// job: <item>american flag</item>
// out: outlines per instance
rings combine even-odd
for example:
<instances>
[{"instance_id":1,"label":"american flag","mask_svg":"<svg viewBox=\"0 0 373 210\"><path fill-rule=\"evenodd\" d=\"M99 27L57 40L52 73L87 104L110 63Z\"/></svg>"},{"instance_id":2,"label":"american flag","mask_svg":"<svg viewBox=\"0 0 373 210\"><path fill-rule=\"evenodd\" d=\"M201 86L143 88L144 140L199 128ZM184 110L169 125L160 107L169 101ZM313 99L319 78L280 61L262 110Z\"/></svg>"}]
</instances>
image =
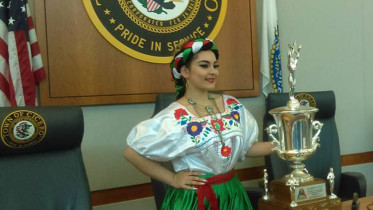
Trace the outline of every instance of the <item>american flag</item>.
<instances>
[{"instance_id":1,"label":"american flag","mask_svg":"<svg viewBox=\"0 0 373 210\"><path fill-rule=\"evenodd\" d=\"M37 40L36 34L27 0L0 0L0 107L7 106L33 106L37 105L36 97L37 95L37 84L46 77L42 62L40 51Z\"/></svg>"}]
</instances>

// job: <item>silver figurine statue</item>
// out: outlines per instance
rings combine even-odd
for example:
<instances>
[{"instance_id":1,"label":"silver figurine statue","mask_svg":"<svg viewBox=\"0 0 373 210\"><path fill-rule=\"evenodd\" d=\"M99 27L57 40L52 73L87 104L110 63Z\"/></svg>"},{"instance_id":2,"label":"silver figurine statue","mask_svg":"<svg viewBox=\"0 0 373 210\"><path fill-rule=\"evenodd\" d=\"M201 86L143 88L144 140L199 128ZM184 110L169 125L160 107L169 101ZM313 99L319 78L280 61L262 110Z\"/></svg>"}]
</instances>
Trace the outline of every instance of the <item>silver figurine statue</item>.
<instances>
[{"instance_id":1,"label":"silver figurine statue","mask_svg":"<svg viewBox=\"0 0 373 210\"><path fill-rule=\"evenodd\" d=\"M292 175L290 175L290 179L287 180L286 185L289 186L291 197L292 202L290 204L291 207L295 207L299 205L295 202L295 190L296 186L300 185L299 184L298 180Z\"/></svg>"},{"instance_id":2,"label":"silver figurine statue","mask_svg":"<svg viewBox=\"0 0 373 210\"><path fill-rule=\"evenodd\" d=\"M299 106L299 102L295 101L294 94L295 87L296 81L295 76L295 72L300 54L300 51L302 46L300 44L297 48L296 45L296 41L294 41L293 45L290 45L289 43L288 60L289 78L290 92L289 90L290 101L294 103L294 104L291 105L298 106Z\"/></svg>"},{"instance_id":3,"label":"silver figurine statue","mask_svg":"<svg viewBox=\"0 0 373 210\"><path fill-rule=\"evenodd\" d=\"M264 200L268 200L269 199L269 195L268 182L268 174L266 169L264 169L264 174L263 179L264 183L265 195L263 197Z\"/></svg>"},{"instance_id":4,"label":"silver figurine statue","mask_svg":"<svg viewBox=\"0 0 373 210\"><path fill-rule=\"evenodd\" d=\"M335 176L333 170L333 168L330 168L330 170L327 176L327 180L329 181L330 192L330 196L328 196L332 199L337 198L337 197L334 193L334 184Z\"/></svg>"}]
</instances>

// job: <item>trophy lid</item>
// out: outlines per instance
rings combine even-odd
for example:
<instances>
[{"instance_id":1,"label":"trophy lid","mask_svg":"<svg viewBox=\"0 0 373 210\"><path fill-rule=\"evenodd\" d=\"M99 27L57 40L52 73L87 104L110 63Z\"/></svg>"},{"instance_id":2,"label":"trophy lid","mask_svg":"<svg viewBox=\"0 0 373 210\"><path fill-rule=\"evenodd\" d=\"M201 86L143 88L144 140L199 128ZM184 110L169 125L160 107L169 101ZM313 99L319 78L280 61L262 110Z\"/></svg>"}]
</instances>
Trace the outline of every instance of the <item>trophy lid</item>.
<instances>
[{"instance_id":1,"label":"trophy lid","mask_svg":"<svg viewBox=\"0 0 373 210\"><path fill-rule=\"evenodd\" d=\"M314 112L314 113L318 112L318 108L314 107L304 106L300 105L296 107L292 107L288 105L289 106L284 106L272 109L268 112L271 114L277 114L288 113L295 114L306 113L310 113Z\"/></svg>"}]
</instances>

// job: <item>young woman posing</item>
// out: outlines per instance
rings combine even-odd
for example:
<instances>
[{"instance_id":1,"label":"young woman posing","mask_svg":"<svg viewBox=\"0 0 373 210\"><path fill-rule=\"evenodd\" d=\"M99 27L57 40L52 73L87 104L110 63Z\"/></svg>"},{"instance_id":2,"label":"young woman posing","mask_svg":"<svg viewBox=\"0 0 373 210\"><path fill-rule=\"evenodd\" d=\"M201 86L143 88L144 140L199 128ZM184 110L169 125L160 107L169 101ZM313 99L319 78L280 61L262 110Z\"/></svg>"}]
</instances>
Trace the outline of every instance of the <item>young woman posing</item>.
<instances>
[{"instance_id":1,"label":"young woman posing","mask_svg":"<svg viewBox=\"0 0 373 210\"><path fill-rule=\"evenodd\" d=\"M219 54L215 44L211 40L203 38L199 38L185 43L181 49L175 56L171 64L171 70L177 87L177 101L171 104L151 119L142 122L133 128L128 137L127 141L128 145L124 151L125 158L146 175L170 185L161 209L218 209L231 210L252 209L250 202L240 181L234 176L233 168L237 161L242 160L246 157L254 157L267 155L271 153L273 146L270 142L257 142L258 132L258 127L254 118L236 98L225 94L216 94L209 92L214 90L219 73L218 66ZM171 161L175 171L171 171L159 165L156 161Z\"/></svg>"}]
</instances>

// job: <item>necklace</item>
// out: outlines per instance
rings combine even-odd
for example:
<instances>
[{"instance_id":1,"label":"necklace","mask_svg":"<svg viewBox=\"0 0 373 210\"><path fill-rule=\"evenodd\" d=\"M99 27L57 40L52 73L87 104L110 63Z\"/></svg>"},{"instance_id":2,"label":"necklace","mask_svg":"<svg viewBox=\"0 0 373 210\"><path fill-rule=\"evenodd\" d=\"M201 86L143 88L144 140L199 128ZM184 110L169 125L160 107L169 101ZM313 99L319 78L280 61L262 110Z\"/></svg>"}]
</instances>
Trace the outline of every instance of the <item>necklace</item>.
<instances>
[{"instance_id":1,"label":"necklace","mask_svg":"<svg viewBox=\"0 0 373 210\"><path fill-rule=\"evenodd\" d=\"M205 106L205 107L196 103L193 98L188 99L188 103L190 103L193 107L198 116L206 121L203 116L200 112L197 107L200 106L204 107L204 108L209 116L214 119L216 124L215 125L220 141L222 145L222 149L221 149L222 151L225 145L225 141L223 138L221 131L220 126L217 121L222 119L221 113L218 106L217 107L216 101L214 97L211 93L208 93L208 98L210 102L212 102L213 105L217 111L217 113L214 111L213 107L210 105ZM218 118L217 114L218 113L220 118Z\"/></svg>"}]
</instances>

